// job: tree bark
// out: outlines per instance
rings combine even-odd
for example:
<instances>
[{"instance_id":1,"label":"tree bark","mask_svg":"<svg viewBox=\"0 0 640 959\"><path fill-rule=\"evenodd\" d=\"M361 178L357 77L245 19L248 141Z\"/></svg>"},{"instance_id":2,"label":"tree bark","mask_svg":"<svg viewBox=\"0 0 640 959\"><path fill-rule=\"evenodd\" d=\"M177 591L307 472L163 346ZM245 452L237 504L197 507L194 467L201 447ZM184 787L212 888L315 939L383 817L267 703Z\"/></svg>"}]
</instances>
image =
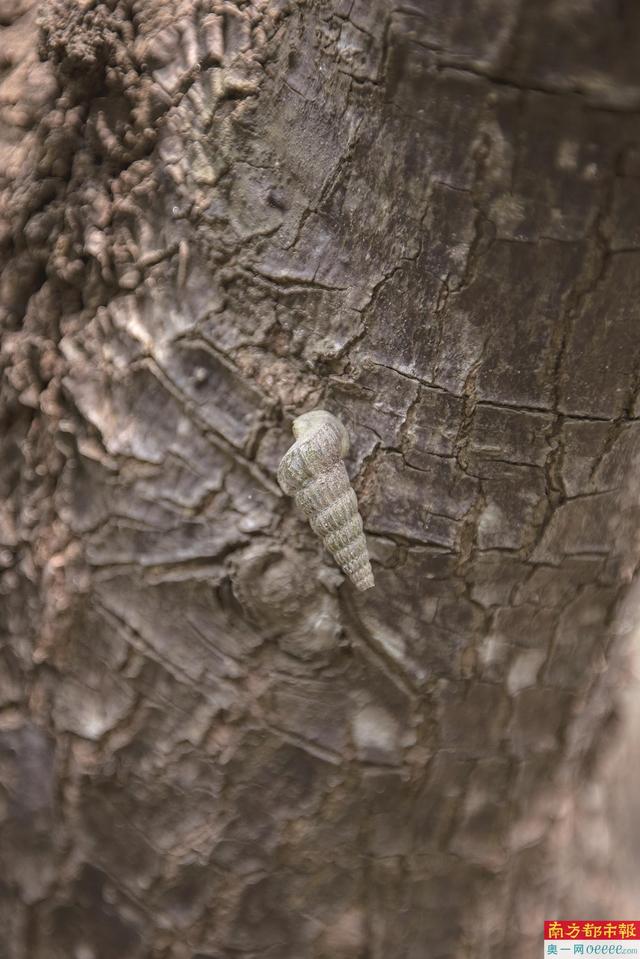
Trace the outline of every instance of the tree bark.
<instances>
[{"instance_id":1,"label":"tree bark","mask_svg":"<svg viewBox=\"0 0 640 959\"><path fill-rule=\"evenodd\" d=\"M6 959L264 959L405 959L539 955L542 921L566 902L563 856L578 788L598 775L598 757L618 731L616 689L636 603L620 605L637 564L638 505L640 230L640 10L628 3L489 0L394 4L386 0L176 0L50 1L38 11L29 0L1 0L0 80L2 180L3 446L0 528L4 640L0 678L0 912ZM294 416L316 406L339 414L353 437L348 467L359 497L376 577L375 590L356 595L274 481Z\"/></svg>"}]
</instances>

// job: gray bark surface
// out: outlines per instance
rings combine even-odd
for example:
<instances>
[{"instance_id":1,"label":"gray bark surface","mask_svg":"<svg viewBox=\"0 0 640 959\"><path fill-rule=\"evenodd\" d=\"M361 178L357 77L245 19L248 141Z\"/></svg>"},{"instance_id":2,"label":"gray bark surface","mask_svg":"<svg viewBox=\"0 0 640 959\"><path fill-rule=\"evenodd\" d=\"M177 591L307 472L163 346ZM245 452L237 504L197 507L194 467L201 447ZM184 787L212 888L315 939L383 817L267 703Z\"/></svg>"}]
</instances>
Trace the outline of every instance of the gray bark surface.
<instances>
[{"instance_id":1,"label":"gray bark surface","mask_svg":"<svg viewBox=\"0 0 640 959\"><path fill-rule=\"evenodd\" d=\"M0 650L0 918L2 959L407 959L539 955L542 918L564 900L561 854L577 787L596 776L599 756L618 731L615 688L634 609L619 606L637 565L640 353L637 318L640 289L640 8L626 2L313 0L48 2L0 0L0 116L3 367L0 539L3 644ZM317 405L341 416L354 441L348 463L365 521L377 588L356 595L274 481L294 416Z\"/></svg>"}]
</instances>

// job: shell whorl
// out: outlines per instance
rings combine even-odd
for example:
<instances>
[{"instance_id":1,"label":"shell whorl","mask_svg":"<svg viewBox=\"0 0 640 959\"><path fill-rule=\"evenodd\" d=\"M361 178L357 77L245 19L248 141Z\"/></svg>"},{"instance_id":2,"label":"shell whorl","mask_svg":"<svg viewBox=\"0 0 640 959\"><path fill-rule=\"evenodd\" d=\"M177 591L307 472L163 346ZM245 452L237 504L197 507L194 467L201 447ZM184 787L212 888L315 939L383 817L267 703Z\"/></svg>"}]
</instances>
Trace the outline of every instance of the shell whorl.
<instances>
[{"instance_id":1,"label":"shell whorl","mask_svg":"<svg viewBox=\"0 0 640 959\"><path fill-rule=\"evenodd\" d=\"M296 441L282 458L278 471L278 481L284 492L295 497L296 503L308 519L313 530L321 539L338 564L360 591L373 587L374 581L355 492L351 486L343 460L349 448L348 434L342 423L326 410L316 410L299 416L293 423L293 430Z\"/></svg>"}]
</instances>

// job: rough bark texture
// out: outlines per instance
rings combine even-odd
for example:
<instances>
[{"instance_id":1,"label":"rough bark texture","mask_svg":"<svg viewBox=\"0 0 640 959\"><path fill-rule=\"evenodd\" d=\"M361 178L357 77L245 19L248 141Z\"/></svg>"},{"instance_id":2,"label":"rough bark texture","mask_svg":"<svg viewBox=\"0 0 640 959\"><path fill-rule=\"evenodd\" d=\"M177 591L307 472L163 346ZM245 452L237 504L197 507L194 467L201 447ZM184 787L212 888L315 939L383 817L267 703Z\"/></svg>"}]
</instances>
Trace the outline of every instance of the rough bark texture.
<instances>
[{"instance_id":1,"label":"rough bark texture","mask_svg":"<svg viewBox=\"0 0 640 959\"><path fill-rule=\"evenodd\" d=\"M29 0L1 0L0 24L4 372L1 543L4 644L0 652L0 919L3 959L330 959L428 959L538 954L542 915L564 900L556 865L576 785L590 775L615 714L610 661L633 617L615 614L636 562L640 263L640 7L629 2L392 0L177 0L49 1L39 14ZM376 590L356 596L274 482L293 416L316 405L340 414L354 438L349 467L360 501L376 574Z\"/></svg>"}]
</instances>

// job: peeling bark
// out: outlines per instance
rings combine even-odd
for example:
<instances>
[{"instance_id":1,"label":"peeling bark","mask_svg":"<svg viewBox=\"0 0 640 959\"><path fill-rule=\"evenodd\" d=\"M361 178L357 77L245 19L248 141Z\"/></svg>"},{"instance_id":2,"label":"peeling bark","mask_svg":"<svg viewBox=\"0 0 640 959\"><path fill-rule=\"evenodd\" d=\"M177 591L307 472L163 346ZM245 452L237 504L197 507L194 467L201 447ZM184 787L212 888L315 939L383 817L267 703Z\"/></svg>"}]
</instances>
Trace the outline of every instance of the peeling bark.
<instances>
[{"instance_id":1,"label":"peeling bark","mask_svg":"<svg viewBox=\"0 0 640 959\"><path fill-rule=\"evenodd\" d=\"M598 776L598 756L615 728L622 651L635 617L618 613L637 563L640 346L635 320L640 291L640 73L636 47L640 10L626 4L477 0L471 5L353 0L51 1L38 10L29 0L0 0L0 112L3 369L0 540L3 606L0 681L0 913L6 959L220 959L230 957L405 959L538 954L542 916L566 900L561 850L577 786ZM275 483L295 416L316 405L340 415L353 437L348 468L358 494L376 575L376 590L357 596Z\"/></svg>"}]
</instances>

